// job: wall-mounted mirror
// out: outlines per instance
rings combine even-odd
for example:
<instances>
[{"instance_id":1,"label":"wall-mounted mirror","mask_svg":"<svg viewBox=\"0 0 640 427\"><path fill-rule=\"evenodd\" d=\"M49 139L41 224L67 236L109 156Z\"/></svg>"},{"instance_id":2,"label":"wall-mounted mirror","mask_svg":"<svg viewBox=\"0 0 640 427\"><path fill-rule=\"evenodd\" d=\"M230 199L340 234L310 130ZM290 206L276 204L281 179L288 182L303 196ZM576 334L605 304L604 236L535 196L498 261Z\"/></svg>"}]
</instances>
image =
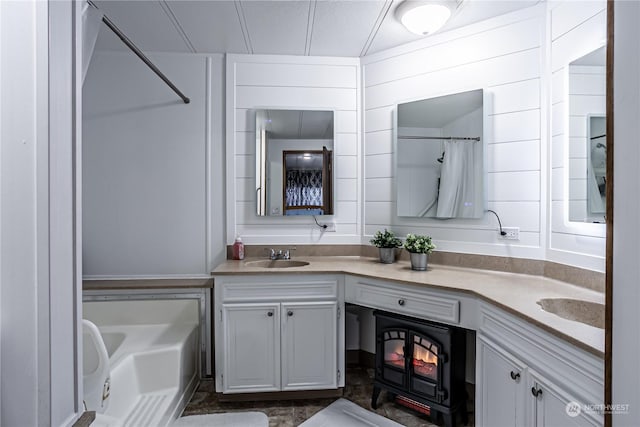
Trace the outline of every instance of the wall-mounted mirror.
<instances>
[{"instance_id":1,"label":"wall-mounted mirror","mask_svg":"<svg viewBox=\"0 0 640 427\"><path fill-rule=\"evenodd\" d=\"M483 89L398 104L396 118L395 161L397 200L397 215L403 217L464 218L478 218L484 215L484 186Z\"/></svg>"},{"instance_id":2,"label":"wall-mounted mirror","mask_svg":"<svg viewBox=\"0 0 640 427\"><path fill-rule=\"evenodd\" d=\"M569 202L569 220L581 222L604 222L606 175L606 90L606 57L605 48L601 47L577 59L569 64L568 70L569 130L568 134L569 180L568 186Z\"/></svg>"},{"instance_id":3,"label":"wall-mounted mirror","mask_svg":"<svg viewBox=\"0 0 640 427\"><path fill-rule=\"evenodd\" d=\"M333 156L334 134L334 111L328 111L263 109L256 111L256 189L257 207L256 212L258 216L329 215L333 215Z\"/></svg>"}]
</instances>

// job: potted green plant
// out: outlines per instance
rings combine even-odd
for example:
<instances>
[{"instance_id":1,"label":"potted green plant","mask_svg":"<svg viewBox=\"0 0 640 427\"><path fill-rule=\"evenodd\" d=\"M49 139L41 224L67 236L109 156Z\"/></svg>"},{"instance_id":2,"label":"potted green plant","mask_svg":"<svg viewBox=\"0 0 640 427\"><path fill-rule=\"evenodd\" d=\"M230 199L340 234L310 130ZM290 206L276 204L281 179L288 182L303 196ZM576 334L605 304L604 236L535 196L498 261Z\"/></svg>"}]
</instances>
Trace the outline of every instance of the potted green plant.
<instances>
[{"instance_id":1,"label":"potted green plant","mask_svg":"<svg viewBox=\"0 0 640 427\"><path fill-rule=\"evenodd\" d=\"M421 235L407 234L404 244L404 248L410 253L411 267L414 270L423 271L427 269L427 255L432 252L435 247L430 236L423 236Z\"/></svg>"},{"instance_id":2,"label":"potted green plant","mask_svg":"<svg viewBox=\"0 0 640 427\"><path fill-rule=\"evenodd\" d=\"M379 248L379 257L381 263L390 264L395 261L396 253L396 249L402 246L402 241L391 231L385 229L384 232L378 231L375 233L374 238L370 240L370 243Z\"/></svg>"}]
</instances>

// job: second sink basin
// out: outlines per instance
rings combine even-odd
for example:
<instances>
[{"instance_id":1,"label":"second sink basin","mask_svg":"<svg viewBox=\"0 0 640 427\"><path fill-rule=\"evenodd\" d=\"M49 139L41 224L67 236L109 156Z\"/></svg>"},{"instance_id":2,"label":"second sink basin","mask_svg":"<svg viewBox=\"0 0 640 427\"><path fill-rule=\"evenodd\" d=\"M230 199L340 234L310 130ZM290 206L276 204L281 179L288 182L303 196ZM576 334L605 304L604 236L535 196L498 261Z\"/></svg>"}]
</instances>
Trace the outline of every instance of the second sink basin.
<instances>
[{"instance_id":1,"label":"second sink basin","mask_svg":"<svg viewBox=\"0 0 640 427\"><path fill-rule=\"evenodd\" d=\"M258 260L256 261L252 261L246 262L247 267L248 266L266 268L283 268L300 267L304 266L309 265L309 262L296 260Z\"/></svg>"},{"instance_id":2,"label":"second sink basin","mask_svg":"<svg viewBox=\"0 0 640 427\"><path fill-rule=\"evenodd\" d=\"M604 304L568 298L548 298L537 301L543 310L549 312L565 319L575 321L599 328L604 329L605 315Z\"/></svg>"}]
</instances>

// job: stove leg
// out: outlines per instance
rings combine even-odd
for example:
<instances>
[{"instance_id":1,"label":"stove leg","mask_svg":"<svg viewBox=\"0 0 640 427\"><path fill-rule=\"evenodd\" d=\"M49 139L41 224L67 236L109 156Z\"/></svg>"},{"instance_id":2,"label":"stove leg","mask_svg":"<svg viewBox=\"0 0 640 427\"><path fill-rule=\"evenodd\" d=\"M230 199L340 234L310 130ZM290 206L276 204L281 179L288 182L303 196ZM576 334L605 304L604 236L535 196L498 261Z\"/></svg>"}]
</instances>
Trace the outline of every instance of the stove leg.
<instances>
[{"instance_id":1,"label":"stove leg","mask_svg":"<svg viewBox=\"0 0 640 427\"><path fill-rule=\"evenodd\" d=\"M378 408L377 403L378 398L381 391L381 388L377 386L374 386L373 389L372 397L371 406L374 410Z\"/></svg>"},{"instance_id":2,"label":"stove leg","mask_svg":"<svg viewBox=\"0 0 640 427\"><path fill-rule=\"evenodd\" d=\"M466 410L466 405L463 405L462 412L462 421L464 426L467 426L469 421L468 416L468 414Z\"/></svg>"},{"instance_id":3,"label":"stove leg","mask_svg":"<svg viewBox=\"0 0 640 427\"><path fill-rule=\"evenodd\" d=\"M431 407L429 417L433 424L439 424L441 423L442 415L439 411L437 411L432 408Z\"/></svg>"},{"instance_id":4,"label":"stove leg","mask_svg":"<svg viewBox=\"0 0 640 427\"><path fill-rule=\"evenodd\" d=\"M451 414L442 414L444 419L444 426L447 427L453 427L455 423L455 414L453 413L449 413Z\"/></svg>"}]
</instances>

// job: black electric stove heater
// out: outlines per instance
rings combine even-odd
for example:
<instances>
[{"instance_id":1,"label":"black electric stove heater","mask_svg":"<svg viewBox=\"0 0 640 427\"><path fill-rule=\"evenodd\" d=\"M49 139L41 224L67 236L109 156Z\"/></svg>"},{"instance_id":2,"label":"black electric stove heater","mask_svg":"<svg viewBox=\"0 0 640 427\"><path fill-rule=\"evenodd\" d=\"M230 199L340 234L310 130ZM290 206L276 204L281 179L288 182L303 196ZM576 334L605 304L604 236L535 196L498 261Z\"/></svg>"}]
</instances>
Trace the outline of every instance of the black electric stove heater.
<instances>
[{"instance_id":1,"label":"black electric stove heater","mask_svg":"<svg viewBox=\"0 0 640 427\"><path fill-rule=\"evenodd\" d=\"M381 311L373 311L376 318L376 361L374 386L371 405L375 410L380 392L384 389L401 404L428 414L433 421L438 422L441 415L446 427L454 426L457 413L465 425L467 424L465 379L465 358L466 344L465 333L463 329Z\"/></svg>"}]
</instances>

